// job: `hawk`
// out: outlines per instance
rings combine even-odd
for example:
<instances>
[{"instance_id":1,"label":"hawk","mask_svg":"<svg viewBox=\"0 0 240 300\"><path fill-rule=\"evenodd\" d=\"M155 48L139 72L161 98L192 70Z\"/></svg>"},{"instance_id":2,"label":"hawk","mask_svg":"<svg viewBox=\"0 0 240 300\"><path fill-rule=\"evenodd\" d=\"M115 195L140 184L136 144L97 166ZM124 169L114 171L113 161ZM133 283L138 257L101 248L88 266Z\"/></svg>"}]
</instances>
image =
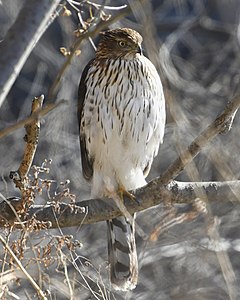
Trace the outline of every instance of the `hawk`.
<instances>
[{"instance_id":1,"label":"hawk","mask_svg":"<svg viewBox=\"0 0 240 300\"><path fill-rule=\"evenodd\" d=\"M95 58L88 63L82 74L79 87L79 100L78 111L82 168L85 179L91 182L91 196L96 198L116 195L120 192L126 192L144 186L154 158L157 154L163 139L165 123L165 101L161 81L156 69L149 59L143 55L141 46L142 38L140 34L133 29L125 28L118 28L102 33L96 52ZM110 276L113 287L119 290L128 290L136 287L138 276L138 266L135 240L134 217L130 220L125 216L107 221L108 233L108 255L110 266Z\"/></svg>"}]
</instances>

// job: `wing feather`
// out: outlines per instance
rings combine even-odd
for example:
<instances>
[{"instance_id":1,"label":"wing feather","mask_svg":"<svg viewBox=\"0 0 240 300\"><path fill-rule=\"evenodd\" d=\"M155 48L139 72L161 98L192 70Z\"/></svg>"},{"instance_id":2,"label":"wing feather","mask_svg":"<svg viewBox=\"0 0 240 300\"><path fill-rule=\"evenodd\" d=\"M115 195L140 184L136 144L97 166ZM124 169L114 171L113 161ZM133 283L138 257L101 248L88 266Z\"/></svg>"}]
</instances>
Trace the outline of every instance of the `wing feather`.
<instances>
[{"instance_id":1,"label":"wing feather","mask_svg":"<svg viewBox=\"0 0 240 300\"><path fill-rule=\"evenodd\" d=\"M78 113L79 129L80 149L81 153L82 169L83 175L85 179L89 181L92 178L93 174L93 164L94 158L90 156L88 150L86 146L86 137L84 133L82 130L81 123L83 115L83 110L86 99L85 98L87 89L86 82L86 78L89 70L93 61L94 60L91 60L84 69L81 78L79 86L78 95Z\"/></svg>"}]
</instances>

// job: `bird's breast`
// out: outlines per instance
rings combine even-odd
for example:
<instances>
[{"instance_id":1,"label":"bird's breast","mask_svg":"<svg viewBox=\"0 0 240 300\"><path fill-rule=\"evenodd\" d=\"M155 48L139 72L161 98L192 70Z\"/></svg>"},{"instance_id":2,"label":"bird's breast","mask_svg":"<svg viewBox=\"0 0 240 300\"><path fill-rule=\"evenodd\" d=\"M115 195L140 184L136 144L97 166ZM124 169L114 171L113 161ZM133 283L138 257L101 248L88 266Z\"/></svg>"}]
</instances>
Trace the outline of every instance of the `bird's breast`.
<instances>
[{"instance_id":1,"label":"bird's breast","mask_svg":"<svg viewBox=\"0 0 240 300\"><path fill-rule=\"evenodd\" d=\"M122 59L105 61L105 64L93 64L86 79L86 84L87 88L84 114L85 124L89 124L89 134L98 139L103 143L110 143L111 139L123 145L134 144L135 146L138 144L146 145L157 127L160 115L164 108L162 104L164 100L163 97L161 81L157 72L153 65L147 58L140 55L141 59L126 60Z\"/></svg>"}]
</instances>

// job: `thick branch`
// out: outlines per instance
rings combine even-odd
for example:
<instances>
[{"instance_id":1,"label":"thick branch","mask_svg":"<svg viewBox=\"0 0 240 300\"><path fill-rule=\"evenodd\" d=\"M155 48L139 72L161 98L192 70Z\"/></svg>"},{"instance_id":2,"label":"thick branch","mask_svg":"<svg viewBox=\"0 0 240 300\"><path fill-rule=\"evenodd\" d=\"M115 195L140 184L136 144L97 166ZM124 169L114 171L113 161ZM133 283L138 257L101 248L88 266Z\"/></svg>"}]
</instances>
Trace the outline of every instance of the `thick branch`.
<instances>
[{"instance_id":1,"label":"thick branch","mask_svg":"<svg viewBox=\"0 0 240 300\"><path fill-rule=\"evenodd\" d=\"M136 194L139 204L135 201L126 199L125 203L126 209L132 214L160 204L164 204L166 191L171 193L175 197L174 204L192 204L196 197L195 194L195 190L200 188L204 189L208 197L209 202L217 201L222 202L227 201L230 197L232 201L239 201L234 195L240 195L240 181L218 182L197 182L193 183L189 182L173 182L165 188L158 185L158 179L157 179L150 182L149 184L142 188L137 190ZM30 218L35 214L38 220L52 223L52 229L58 226L65 227L78 226L81 224L89 224L114 218L122 214L121 213L118 208L114 206L114 202L110 199L100 200L102 199L93 199L75 203L75 207L63 203L59 204L59 209L55 210L53 205L37 206L30 207L28 218ZM6 212L6 205L3 201L0 206L0 216Z\"/></svg>"}]
</instances>

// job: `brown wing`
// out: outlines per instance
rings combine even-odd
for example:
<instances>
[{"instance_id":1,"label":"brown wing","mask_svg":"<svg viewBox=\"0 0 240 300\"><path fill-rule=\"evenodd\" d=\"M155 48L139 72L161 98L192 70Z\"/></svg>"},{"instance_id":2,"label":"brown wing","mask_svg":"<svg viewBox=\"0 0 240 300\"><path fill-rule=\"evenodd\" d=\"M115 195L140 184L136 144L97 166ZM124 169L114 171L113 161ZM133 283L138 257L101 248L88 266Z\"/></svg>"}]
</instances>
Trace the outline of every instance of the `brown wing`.
<instances>
[{"instance_id":1,"label":"brown wing","mask_svg":"<svg viewBox=\"0 0 240 300\"><path fill-rule=\"evenodd\" d=\"M86 83L86 77L91 66L93 60L91 60L87 65L83 71L80 82L79 86L78 95L78 112L79 130L80 146L81 154L82 168L83 176L84 176L86 180L91 180L91 179L93 175L93 158L90 157L88 150L86 147L86 139L85 135L81 130L81 122L83 113L83 109L85 101L86 101L85 97L87 88Z\"/></svg>"}]
</instances>

